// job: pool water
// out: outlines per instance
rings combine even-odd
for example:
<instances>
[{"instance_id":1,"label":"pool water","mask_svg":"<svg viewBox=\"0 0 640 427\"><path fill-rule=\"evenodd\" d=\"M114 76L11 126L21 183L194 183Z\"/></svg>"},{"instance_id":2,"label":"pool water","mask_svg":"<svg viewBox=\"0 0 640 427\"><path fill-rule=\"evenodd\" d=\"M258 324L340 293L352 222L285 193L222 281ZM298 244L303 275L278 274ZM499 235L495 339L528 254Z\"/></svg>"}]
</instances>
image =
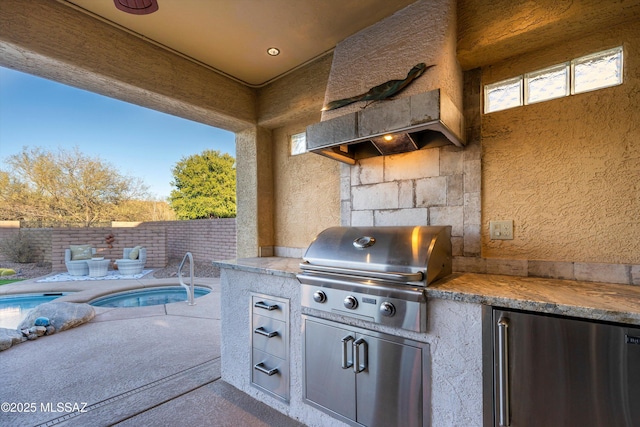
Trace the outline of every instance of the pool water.
<instances>
[{"instance_id":1,"label":"pool water","mask_svg":"<svg viewBox=\"0 0 640 427\"><path fill-rule=\"evenodd\" d=\"M44 303L48 302L67 294L63 293L50 293L46 294L18 294L14 295L0 296L0 328L15 329L31 310L37 306Z\"/></svg>"},{"instance_id":2,"label":"pool water","mask_svg":"<svg viewBox=\"0 0 640 427\"><path fill-rule=\"evenodd\" d=\"M160 305L177 302L183 302L187 301L187 293L184 287L179 286L171 287L151 288L120 293L104 297L91 301L90 304L94 306L105 307L139 307L156 305ZM202 287L195 287L194 292L194 297L197 298L210 293L210 289Z\"/></svg>"}]
</instances>

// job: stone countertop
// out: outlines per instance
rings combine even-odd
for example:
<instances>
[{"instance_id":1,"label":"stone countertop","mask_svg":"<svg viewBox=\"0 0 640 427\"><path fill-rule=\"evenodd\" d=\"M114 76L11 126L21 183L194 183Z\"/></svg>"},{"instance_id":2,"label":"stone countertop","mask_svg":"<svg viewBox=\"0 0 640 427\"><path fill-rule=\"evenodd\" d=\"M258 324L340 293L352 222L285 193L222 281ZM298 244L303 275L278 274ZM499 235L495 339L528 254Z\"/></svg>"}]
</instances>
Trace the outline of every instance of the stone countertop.
<instances>
[{"instance_id":1,"label":"stone countertop","mask_svg":"<svg viewBox=\"0 0 640 427\"><path fill-rule=\"evenodd\" d=\"M299 264L303 261L298 258L270 257L261 257L259 258L247 258L219 261L213 261L213 265L217 267L256 273L296 278L296 274L300 272Z\"/></svg>"},{"instance_id":2,"label":"stone countertop","mask_svg":"<svg viewBox=\"0 0 640 427\"><path fill-rule=\"evenodd\" d=\"M517 309L606 321L640 325L640 286L530 277L464 273L454 273L446 278L433 283L427 289L427 298L438 298Z\"/></svg>"},{"instance_id":3,"label":"stone countertop","mask_svg":"<svg viewBox=\"0 0 640 427\"><path fill-rule=\"evenodd\" d=\"M466 273L455 273L432 284L426 290L427 298L436 298L488 305L597 320L640 325L640 286L515 276ZM300 271L299 266L301 259L295 258L267 257L269 258L248 258L213 262L214 266L250 272L295 278Z\"/></svg>"}]
</instances>

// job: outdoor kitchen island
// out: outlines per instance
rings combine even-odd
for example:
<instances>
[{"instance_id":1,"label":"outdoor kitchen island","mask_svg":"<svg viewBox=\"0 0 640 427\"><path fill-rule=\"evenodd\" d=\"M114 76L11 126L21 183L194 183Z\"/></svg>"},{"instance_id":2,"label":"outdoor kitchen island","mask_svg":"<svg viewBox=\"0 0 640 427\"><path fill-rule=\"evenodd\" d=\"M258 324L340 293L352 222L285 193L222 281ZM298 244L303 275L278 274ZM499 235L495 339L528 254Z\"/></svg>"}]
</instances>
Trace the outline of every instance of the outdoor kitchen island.
<instances>
[{"instance_id":1,"label":"outdoor kitchen island","mask_svg":"<svg viewBox=\"0 0 640 427\"><path fill-rule=\"evenodd\" d=\"M301 259L272 257L268 258L252 258L213 262L221 269L222 379L248 394L285 414L310 426L340 426L341 423L303 401L303 356L302 315L337 321L356 327L402 337L429 344L431 383L424 385L430 400L431 414L426 414L431 426L448 426L452 425L483 426L483 375L482 326L483 306L488 305L598 320L640 325L640 287L633 286L510 276L456 273L429 286L426 291L428 319L426 333L418 333L301 307L301 284L296 277ZM258 294L288 301L288 353L286 358L288 366L288 399L284 399L252 384L252 296Z\"/></svg>"}]
</instances>

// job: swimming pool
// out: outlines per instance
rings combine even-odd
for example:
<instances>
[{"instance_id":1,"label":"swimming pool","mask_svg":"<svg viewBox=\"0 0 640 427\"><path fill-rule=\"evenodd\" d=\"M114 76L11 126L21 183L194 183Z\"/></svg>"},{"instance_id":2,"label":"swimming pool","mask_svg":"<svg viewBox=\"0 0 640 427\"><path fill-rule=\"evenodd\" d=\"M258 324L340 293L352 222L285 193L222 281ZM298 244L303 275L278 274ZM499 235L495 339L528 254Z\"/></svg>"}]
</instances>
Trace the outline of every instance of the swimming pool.
<instances>
[{"instance_id":1,"label":"swimming pool","mask_svg":"<svg viewBox=\"0 0 640 427\"><path fill-rule=\"evenodd\" d=\"M107 307L138 307L167 304L177 302L183 302L187 301L187 294L185 289L180 286L174 286L170 287L163 287L142 289L119 293L99 298L89 302L92 306ZM194 292L194 297L197 298L210 293L211 289L203 287L195 287Z\"/></svg>"},{"instance_id":2,"label":"swimming pool","mask_svg":"<svg viewBox=\"0 0 640 427\"><path fill-rule=\"evenodd\" d=\"M69 293L43 293L41 294L17 294L4 296L0 296L0 328L15 329L32 309L41 304L52 301Z\"/></svg>"}]
</instances>

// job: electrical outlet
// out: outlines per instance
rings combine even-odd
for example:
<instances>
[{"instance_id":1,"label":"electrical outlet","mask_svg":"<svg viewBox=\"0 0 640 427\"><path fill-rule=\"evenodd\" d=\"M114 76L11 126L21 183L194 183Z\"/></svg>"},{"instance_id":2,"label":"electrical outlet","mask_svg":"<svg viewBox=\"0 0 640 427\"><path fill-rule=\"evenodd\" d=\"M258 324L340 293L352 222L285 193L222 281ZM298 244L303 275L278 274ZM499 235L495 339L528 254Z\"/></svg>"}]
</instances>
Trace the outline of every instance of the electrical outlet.
<instances>
[{"instance_id":1,"label":"electrical outlet","mask_svg":"<svg viewBox=\"0 0 640 427\"><path fill-rule=\"evenodd\" d=\"M513 240L513 220L503 220L499 221L490 221L490 240Z\"/></svg>"}]
</instances>

